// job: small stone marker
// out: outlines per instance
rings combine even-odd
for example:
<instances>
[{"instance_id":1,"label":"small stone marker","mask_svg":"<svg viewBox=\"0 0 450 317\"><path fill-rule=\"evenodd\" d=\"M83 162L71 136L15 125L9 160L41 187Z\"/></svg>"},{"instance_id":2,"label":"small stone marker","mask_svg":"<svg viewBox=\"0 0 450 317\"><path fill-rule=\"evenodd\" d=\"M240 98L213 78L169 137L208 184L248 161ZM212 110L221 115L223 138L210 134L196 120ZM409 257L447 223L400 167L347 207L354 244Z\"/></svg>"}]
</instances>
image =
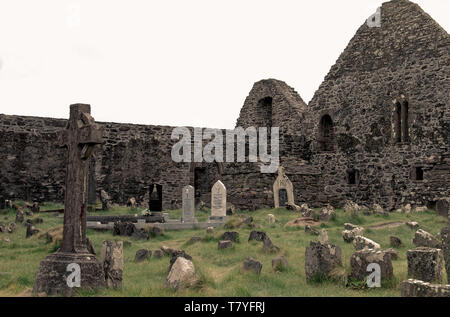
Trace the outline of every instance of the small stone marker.
<instances>
[{"instance_id":1,"label":"small stone marker","mask_svg":"<svg viewBox=\"0 0 450 317\"><path fill-rule=\"evenodd\" d=\"M123 266L123 241L103 241L102 245L101 254L107 287L116 289L121 288L122 284Z\"/></svg>"},{"instance_id":2,"label":"small stone marker","mask_svg":"<svg viewBox=\"0 0 450 317\"><path fill-rule=\"evenodd\" d=\"M274 271L281 271L287 268L288 266L288 262L284 255L279 255L272 259L272 267Z\"/></svg>"},{"instance_id":3,"label":"small stone marker","mask_svg":"<svg viewBox=\"0 0 450 317\"><path fill-rule=\"evenodd\" d=\"M254 272L258 274L260 274L260 273L262 269L262 263L250 257L248 257L244 260L243 265L242 269L243 271L244 272Z\"/></svg>"},{"instance_id":4,"label":"small stone marker","mask_svg":"<svg viewBox=\"0 0 450 317\"><path fill-rule=\"evenodd\" d=\"M211 215L213 218L216 217L225 217L226 215L226 198L227 193L226 188L223 183L219 180L213 185L211 192Z\"/></svg>"},{"instance_id":5,"label":"small stone marker","mask_svg":"<svg viewBox=\"0 0 450 317\"><path fill-rule=\"evenodd\" d=\"M136 251L135 257L135 261L138 262L144 261L145 260L149 260L151 258L152 252L152 251L144 249L139 249L141 250Z\"/></svg>"},{"instance_id":6,"label":"small stone marker","mask_svg":"<svg viewBox=\"0 0 450 317\"><path fill-rule=\"evenodd\" d=\"M268 220L269 224L271 224L275 223L276 219L275 221L275 216L272 214L268 214Z\"/></svg>"},{"instance_id":7,"label":"small stone marker","mask_svg":"<svg viewBox=\"0 0 450 317\"><path fill-rule=\"evenodd\" d=\"M320 232L318 239L319 242L323 244L327 244L328 242L328 234L326 230L324 229L323 228Z\"/></svg>"},{"instance_id":8,"label":"small stone marker","mask_svg":"<svg viewBox=\"0 0 450 317\"><path fill-rule=\"evenodd\" d=\"M182 210L183 212L181 220L183 222L191 223L193 222L197 222L196 218L195 217L195 190L193 186L189 185L186 186L182 188Z\"/></svg>"},{"instance_id":9,"label":"small stone marker","mask_svg":"<svg viewBox=\"0 0 450 317\"><path fill-rule=\"evenodd\" d=\"M277 208L283 207L289 205L295 205L294 201L293 188L292 182L289 179L285 174L285 169L281 165L278 169L278 175L273 185L274 207Z\"/></svg>"},{"instance_id":10,"label":"small stone marker","mask_svg":"<svg viewBox=\"0 0 450 317\"><path fill-rule=\"evenodd\" d=\"M218 241L218 249L222 249L231 248L232 246L232 241L228 240L222 240Z\"/></svg>"},{"instance_id":11,"label":"small stone marker","mask_svg":"<svg viewBox=\"0 0 450 317\"><path fill-rule=\"evenodd\" d=\"M400 238L396 236L390 236L390 245L393 247L398 247L402 246L402 242Z\"/></svg>"}]
</instances>

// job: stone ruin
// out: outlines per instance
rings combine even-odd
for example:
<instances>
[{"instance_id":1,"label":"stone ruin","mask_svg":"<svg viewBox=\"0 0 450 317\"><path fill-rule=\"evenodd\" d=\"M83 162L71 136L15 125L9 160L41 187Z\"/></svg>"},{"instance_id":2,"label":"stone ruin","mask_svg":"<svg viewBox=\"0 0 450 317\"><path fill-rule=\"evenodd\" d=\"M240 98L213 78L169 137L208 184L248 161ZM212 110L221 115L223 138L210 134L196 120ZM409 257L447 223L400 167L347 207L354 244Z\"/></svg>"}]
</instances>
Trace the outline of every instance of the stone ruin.
<instances>
[{"instance_id":1,"label":"stone ruin","mask_svg":"<svg viewBox=\"0 0 450 317\"><path fill-rule=\"evenodd\" d=\"M450 38L446 30L441 27L417 5L407 0L394 0L381 5L382 28L369 27L364 23L332 67L310 102L306 104L295 90L282 81L272 79L262 80L254 84L243 105L236 123L236 127L279 127L280 143L280 161L293 186L293 197L295 202L307 202L318 208L330 203L334 206L342 206L347 199L370 207L376 203L386 210L393 210L407 204L434 207L437 202L450 197L450 114L448 68ZM239 209L248 210L276 205L275 198L285 200L289 191L272 192L276 174L260 174L258 163L172 163L170 152L175 141L170 139L173 127L114 123L103 122L102 126L105 140L92 154L93 158L89 168L90 200L103 189L114 203L125 204L130 197L135 197L138 204L145 205L148 184L158 182L164 187L162 209L181 208L182 188L190 183L195 189L195 200L211 204L209 190L218 179L228 186L227 199ZM67 124L68 120L0 114L0 195L7 199L22 199L28 201L64 201L65 153L63 149L55 150L55 137ZM439 203L439 210L448 210L448 200Z\"/></svg>"}]
</instances>

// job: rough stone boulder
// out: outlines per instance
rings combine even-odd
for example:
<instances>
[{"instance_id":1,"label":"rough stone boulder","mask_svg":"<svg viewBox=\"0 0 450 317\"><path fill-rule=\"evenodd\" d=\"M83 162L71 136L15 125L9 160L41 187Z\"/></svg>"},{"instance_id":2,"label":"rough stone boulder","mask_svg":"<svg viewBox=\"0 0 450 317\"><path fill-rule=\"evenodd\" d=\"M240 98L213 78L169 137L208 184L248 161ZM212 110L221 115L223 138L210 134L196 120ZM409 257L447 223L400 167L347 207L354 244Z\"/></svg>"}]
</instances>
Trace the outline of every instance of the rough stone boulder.
<instances>
[{"instance_id":1,"label":"rough stone boulder","mask_svg":"<svg viewBox=\"0 0 450 317\"><path fill-rule=\"evenodd\" d=\"M425 206L417 206L414 208L414 212L417 213L422 213L428 210L429 209Z\"/></svg>"},{"instance_id":2,"label":"rough stone boulder","mask_svg":"<svg viewBox=\"0 0 450 317\"><path fill-rule=\"evenodd\" d=\"M135 197L132 197L128 199L127 203L127 207L129 207L134 210L135 209L137 208L137 203Z\"/></svg>"},{"instance_id":3,"label":"rough stone boulder","mask_svg":"<svg viewBox=\"0 0 450 317\"><path fill-rule=\"evenodd\" d=\"M141 249L137 251L136 252L135 257L135 261L138 262L144 261L145 260L149 260L151 258L152 252L152 251L145 249Z\"/></svg>"},{"instance_id":4,"label":"rough stone boulder","mask_svg":"<svg viewBox=\"0 0 450 317\"><path fill-rule=\"evenodd\" d=\"M343 240L348 243L351 243L354 239L356 236L360 236L363 234L364 230L364 228L348 223L345 223L344 225L344 229L345 229L342 233Z\"/></svg>"},{"instance_id":5,"label":"rough stone boulder","mask_svg":"<svg viewBox=\"0 0 450 317\"><path fill-rule=\"evenodd\" d=\"M262 263L250 257L247 257L243 262L242 271L245 272L254 272L258 274L260 274L260 273L262 269Z\"/></svg>"},{"instance_id":6,"label":"rough stone boulder","mask_svg":"<svg viewBox=\"0 0 450 317\"><path fill-rule=\"evenodd\" d=\"M286 209L289 210L299 212L301 211L301 207L295 204L291 203L287 203L286 205Z\"/></svg>"},{"instance_id":7,"label":"rough stone boulder","mask_svg":"<svg viewBox=\"0 0 450 317\"><path fill-rule=\"evenodd\" d=\"M431 234L419 228L418 232L417 230L413 239L413 244L417 246L417 247L421 247L440 248L442 243Z\"/></svg>"},{"instance_id":8,"label":"rough stone boulder","mask_svg":"<svg viewBox=\"0 0 450 317\"><path fill-rule=\"evenodd\" d=\"M332 276L335 269L342 264L342 253L340 247L330 244L323 244L319 242L315 242L311 241L305 252L305 265L306 279L308 282L313 280L317 278L328 278Z\"/></svg>"},{"instance_id":9,"label":"rough stone boulder","mask_svg":"<svg viewBox=\"0 0 450 317\"><path fill-rule=\"evenodd\" d=\"M135 229L135 225L131 222L121 222L119 221L114 223L113 231L113 235L126 236L132 236L133 233Z\"/></svg>"},{"instance_id":10,"label":"rough stone boulder","mask_svg":"<svg viewBox=\"0 0 450 317\"><path fill-rule=\"evenodd\" d=\"M436 212L440 215L445 217L449 217L450 215L450 198L445 198L438 200L436 203Z\"/></svg>"},{"instance_id":11,"label":"rough stone boulder","mask_svg":"<svg viewBox=\"0 0 450 317\"><path fill-rule=\"evenodd\" d=\"M40 211L40 206L38 202L34 202L31 207L31 211L34 213L39 213Z\"/></svg>"},{"instance_id":12,"label":"rough stone boulder","mask_svg":"<svg viewBox=\"0 0 450 317\"><path fill-rule=\"evenodd\" d=\"M153 252L153 256L156 258L161 258L165 256L163 255L165 255L163 251L159 249L158 249Z\"/></svg>"},{"instance_id":13,"label":"rough stone boulder","mask_svg":"<svg viewBox=\"0 0 450 317\"><path fill-rule=\"evenodd\" d=\"M445 266L447 274L447 283L449 283L450 285L450 227L446 227L441 230L442 247L443 255L445 262Z\"/></svg>"},{"instance_id":14,"label":"rough stone boulder","mask_svg":"<svg viewBox=\"0 0 450 317\"><path fill-rule=\"evenodd\" d=\"M102 246L101 253L101 257L104 271L105 275L105 280L107 287L116 289L121 288L122 284L123 266L124 265L123 258L123 241L103 241Z\"/></svg>"},{"instance_id":15,"label":"rough stone boulder","mask_svg":"<svg viewBox=\"0 0 450 317\"><path fill-rule=\"evenodd\" d=\"M380 250L381 248L380 244L379 244L375 242L374 241L362 236L356 236L353 241L353 244L355 248L355 250L359 251L360 250L367 249Z\"/></svg>"},{"instance_id":16,"label":"rough stone boulder","mask_svg":"<svg viewBox=\"0 0 450 317\"><path fill-rule=\"evenodd\" d=\"M300 206L300 210L298 210L302 213L302 217L309 218L313 218L315 213L313 209L309 207L306 203L305 203Z\"/></svg>"},{"instance_id":17,"label":"rough stone boulder","mask_svg":"<svg viewBox=\"0 0 450 317\"><path fill-rule=\"evenodd\" d=\"M369 264L374 263L379 264L381 271L381 280L390 279L393 277L393 268L390 254L379 250L366 249L364 250L357 251L350 257L350 262L351 270L350 277L356 280L365 280L370 273L367 270Z\"/></svg>"},{"instance_id":18,"label":"rough stone boulder","mask_svg":"<svg viewBox=\"0 0 450 317\"><path fill-rule=\"evenodd\" d=\"M7 231L7 226L3 223L0 222L0 233L6 233Z\"/></svg>"},{"instance_id":19,"label":"rough stone boulder","mask_svg":"<svg viewBox=\"0 0 450 317\"><path fill-rule=\"evenodd\" d=\"M13 222L9 224L7 228L8 233L12 233L16 230L17 226L14 222Z\"/></svg>"},{"instance_id":20,"label":"rough stone boulder","mask_svg":"<svg viewBox=\"0 0 450 317\"><path fill-rule=\"evenodd\" d=\"M284 255L279 255L272 259L272 269L275 271L281 271L287 268L288 266L288 262Z\"/></svg>"},{"instance_id":21,"label":"rough stone boulder","mask_svg":"<svg viewBox=\"0 0 450 317\"><path fill-rule=\"evenodd\" d=\"M385 253L390 254L392 260L397 260L399 255L398 256L398 251L397 251L392 248L387 248L389 249L384 250Z\"/></svg>"},{"instance_id":22,"label":"rough stone boulder","mask_svg":"<svg viewBox=\"0 0 450 317\"><path fill-rule=\"evenodd\" d=\"M148 240L150 236L148 231L143 228L135 228L132 235L133 238L138 239Z\"/></svg>"},{"instance_id":23,"label":"rough stone boulder","mask_svg":"<svg viewBox=\"0 0 450 317\"><path fill-rule=\"evenodd\" d=\"M251 231L248 241L252 241L253 240L257 241L264 242L264 240L268 237L266 233L262 231Z\"/></svg>"},{"instance_id":24,"label":"rough stone boulder","mask_svg":"<svg viewBox=\"0 0 450 317\"><path fill-rule=\"evenodd\" d=\"M390 245L393 247L398 247L402 246L402 242L400 238L396 236L390 236Z\"/></svg>"},{"instance_id":25,"label":"rough stone boulder","mask_svg":"<svg viewBox=\"0 0 450 317\"><path fill-rule=\"evenodd\" d=\"M232 241L228 240L222 240L218 241L218 247L219 251L220 249L224 249L231 248L232 246Z\"/></svg>"},{"instance_id":26,"label":"rough stone boulder","mask_svg":"<svg viewBox=\"0 0 450 317\"><path fill-rule=\"evenodd\" d=\"M374 204L373 207L375 214L377 214L384 215L385 213L384 209L378 204Z\"/></svg>"},{"instance_id":27,"label":"rough stone boulder","mask_svg":"<svg viewBox=\"0 0 450 317\"><path fill-rule=\"evenodd\" d=\"M222 236L222 240L229 240L235 242L239 242L239 233L234 231L231 232L229 231L225 232L224 233Z\"/></svg>"},{"instance_id":28,"label":"rough stone boulder","mask_svg":"<svg viewBox=\"0 0 450 317\"><path fill-rule=\"evenodd\" d=\"M40 229L37 228L32 225L28 225L26 231L26 238L28 238L40 232Z\"/></svg>"},{"instance_id":29,"label":"rough stone boulder","mask_svg":"<svg viewBox=\"0 0 450 317\"><path fill-rule=\"evenodd\" d=\"M150 231L152 236L155 237L163 236L164 234L164 228L160 226L156 225L152 226L151 225Z\"/></svg>"},{"instance_id":30,"label":"rough stone boulder","mask_svg":"<svg viewBox=\"0 0 450 317\"><path fill-rule=\"evenodd\" d=\"M227 202L226 207L226 215L229 215L230 216L234 214L236 209L234 205L235 204L233 204L229 202Z\"/></svg>"},{"instance_id":31,"label":"rough stone boulder","mask_svg":"<svg viewBox=\"0 0 450 317\"><path fill-rule=\"evenodd\" d=\"M408 204L406 205L401 208L402 212L407 214L411 213L412 208L410 204Z\"/></svg>"},{"instance_id":32,"label":"rough stone boulder","mask_svg":"<svg viewBox=\"0 0 450 317\"><path fill-rule=\"evenodd\" d=\"M352 214L357 215L359 213L360 209L359 205L351 201L347 201L344 206L343 208L345 212L348 212Z\"/></svg>"},{"instance_id":33,"label":"rough stone boulder","mask_svg":"<svg viewBox=\"0 0 450 317\"><path fill-rule=\"evenodd\" d=\"M192 244L198 242L202 240L202 238L198 236L194 236L190 238L189 243Z\"/></svg>"},{"instance_id":34,"label":"rough stone boulder","mask_svg":"<svg viewBox=\"0 0 450 317\"><path fill-rule=\"evenodd\" d=\"M181 257L190 261L192 261L192 257L183 250L176 250L171 253L171 257L170 261L169 270L170 270L177 259Z\"/></svg>"},{"instance_id":35,"label":"rough stone boulder","mask_svg":"<svg viewBox=\"0 0 450 317\"><path fill-rule=\"evenodd\" d=\"M320 221L322 221L326 222L330 220L332 220L331 219L335 213L333 206L329 205L321 209L319 217Z\"/></svg>"},{"instance_id":36,"label":"rough stone boulder","mask_svg":"<svg viewBox=\"0 0 450 317\"><path fill-rule=\"evenodd\" d=\"M305 225L305 232L308 233L315 235L319 235L320 233L319 231L310 225Z\"/></svg>"},{"instance_id":37,"label":"rough stone boulder","mask_svg":"<svg viewBox=\"0 0 450 317\"><path fill-rule=\"evenodd\" d=\"M100 198L102 205L102 210L106 210L109 209L110 205L110 201L111 199L109 195L102 189L100 192Z\"/></svg>"},{"instance_id":38,"label":"rough stone boulder","mask_svg":"<svg viewBox=\"0 0 450 317\"><path fill-rule=\"evenodd\" d=\"M402 282L401 287L401 296L404 297L450 297L450 285L431 284L420 280L410 279L407 280Z\"/></svg>"},{"instance_id":39,"label":"rough stone boulder","mask_svg":"<svg viewBox=\"0 0 450 317\"><path fill-rule=\"evenodd\" d=\"M278 246L274 245L270 238L267 235L263 242L263 250L266 252L271 253L275 253L279 251L280 249Z\"/></svg>"},{"instance_id":40,"label":"rough stone boulder","mask_svg":"<svg viewBox=\"0 0 450 317\"><path fill-rule=\"evenodd\" d=\"M177 250L174 249L166 246L164 245L159 248L164 252L164 254L171 256L173 256L171 255L177 251Z\"/></svg>"},{"instance_id":41,"label":"rough stone boulder","mask_svg":"<svg viewBox=\"0 0 450 317\"><path fill-rule=\"evenodd\" d=\"M24 220L24 214L22 210L23 209L17 209L16 213L16 217L15 222L18 223L22 223Z\"/></svg>"},{"instance_id":42,"label":"rough stone boulder","mask_svg":"<svg viewBox=\"0 0 450 317\"><path fill-rule=\"evenodd\" d=\"M412 250L407 250L408 276L417 279L427 282L434 282L441 283L442 279L443 260L442 251L441 249L430 248L426 247L419 247Z\"/></svg>"},{"instance_id":43,"label":"rough stone boulder","mask_svg":"<svg viewBox=\"0 0 450 317\"><path fill-rule=\"evenodd\" d=\"M417 229L419 227L419 223L417 222L407 222L405 223L409 228L413 229Z\"/></svg>"},{"instance_id":44,"label":"rough stone boulder","mask_svg":"<svg viewBox=\"0 0 450 317\"><path fill-rule=\"evenodd\" d=\"M166 284L170 287L175 289L179 289L191 286L196 280L195 268L192 261L183 257L177 257L173 264L171 265L169 273L166 279Z\"/></svg>"}]
</instances>

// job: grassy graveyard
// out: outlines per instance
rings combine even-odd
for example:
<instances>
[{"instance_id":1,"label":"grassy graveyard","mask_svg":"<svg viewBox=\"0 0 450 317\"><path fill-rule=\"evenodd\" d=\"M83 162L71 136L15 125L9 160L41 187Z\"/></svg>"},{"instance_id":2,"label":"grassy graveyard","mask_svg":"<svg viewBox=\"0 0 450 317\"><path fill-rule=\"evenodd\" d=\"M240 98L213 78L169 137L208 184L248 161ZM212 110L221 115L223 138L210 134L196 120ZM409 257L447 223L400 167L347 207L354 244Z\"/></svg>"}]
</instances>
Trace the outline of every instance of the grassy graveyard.
<instances>
[{"instance_id":1,"label":"grassy graveyard","mask_svg":"<svg viewBox=\"0 0 450 317\"><path fill-rule=\"evenodd\" d=\"M214 236L208 235L204 229L177 231L166 231L163 236L155 237L148 240L136 240L130 237L113 236L111 232L101 232L88 229L87 234L93 243L98 258L100 254L102 241L114 239L131 242L129 246L124 246L124 266L122 290L105 289L94 291L79 290L77 296L219 296L223 297L248 296L400 296L400 283L407 278L406 250L416 247L411 243L415 231L403 223L409 221L418 221L420 228L437 235L443 227L448 226L448 220L437 215L431 210L421 213L392 213L388 216L377 215L363 216L354 216L337 208L335 218L327 223L322 223L315 228L328 230L329 242L341 246L343 265L336 273L334 280L318 281L307 284L305 276L305 249L311 240L317 241L317 236L306 233L303 226L294 228L285 226L289 221L302 216L298 213L281 208L279 209L265 209L252 212L237 211L226 225L231 226L240 219L251 215L254 219L255 228L243 225L238 228L216 228ZM0 233L0 296L30 296L40 261L58 249L58 242L48 242L45 234L48 230L62 225L63 219L52 213L46 213L41 211L63 207L56 204L42 204L40 213L31 218L41 217L45 222L34 225L42 231L38 234L26 239L26 227L20 223L14 233ZM342 238L343 225L347 222L365 227L364 236L381 244L383 250L390 247L389 235L399 236L403 242L403 247L395 248L399 253L399 259L393 261L395 279L384 284L380 288L367 289L363 283L348 281L346 277L350 271L350 257L354 250L352 243L345 243ZM198 278L197 283L191 288L175 291L165 285L165 279L168 273L170 257L156 258L137 263L134 260L136 251L140 249L157 250L163 245L177 249L182 249L192 256ZM251 230L265 231L281 252L275 254L265 253L260 242L247 242ZM224 231L238 231L241 240L230 249L218 250L217 243ZM263 263L261 274L241 273L240 269L243 261L248 255ZM282 272L274 272L270 261L278 254L285 255L290 266ZM94 214L133 214L141 212L124 207L113 207L107 211L99 211ZM7 209L1 215L0 222L7 224L15 220L15 210ZM196 217L201 221L208 220L210 211L196 211ZM171 218L180 218L181 210L169 211ZM267 214L275 214L276 220L275 224L269 224ZM200 236L203 240L193 243L188 243L192 236ZM9 238L10 242L5 242L5 237Z\"/></svg>"}]
</instances>

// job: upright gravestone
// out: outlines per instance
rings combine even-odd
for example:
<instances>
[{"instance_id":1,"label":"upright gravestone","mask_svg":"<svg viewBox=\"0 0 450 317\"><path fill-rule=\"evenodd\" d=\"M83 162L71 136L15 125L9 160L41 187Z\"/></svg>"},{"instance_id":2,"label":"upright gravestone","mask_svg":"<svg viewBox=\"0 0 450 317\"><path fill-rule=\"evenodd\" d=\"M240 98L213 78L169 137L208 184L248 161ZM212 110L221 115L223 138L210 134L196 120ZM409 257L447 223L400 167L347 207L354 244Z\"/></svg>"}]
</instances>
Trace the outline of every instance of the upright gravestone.
<instances>
[{"instance_id":1,"label":"upright gravestone","mask_svg":"<svg viewBox=\"0 0 450 317\"><path fill-rule=\"evenodd\" d=\"M87 248L86 233L87 183L89 158L95 145L102 143L102 131L90 114L90 105L84 104L75 104L70 106L70 117L66 129L61 132L59 136L60 145L67 148L67 158L65 204L63 235L61 246L58 251L46 257L40 264L33 289L33 294L45 293L49 295L61 294L67 296L72 295L74 290L79 287L92 289L105 286L105 278L102 264L94 255L90 254Z\"/></svg>"},{"instance_id":2,"label":"upright gravestone","mask_svg":"<svg viewBox=\"0 0 450 317\"><path fill-rule=\"evenodd\" d=\"M182 198L182 207L183 213L182 218L182 222L198 222L195 218L195 202L194 198L195 190L193 186L189 185L183 187Z\"/></svg>"},{"instance_id":3,"label":"upright gravestone","mask_svg":"<svg viewBox=\"0 0 450 317\"><path fill-rule=\"evenodd\" d=\"M211 219L217 218L221 218L226 216L226 188L223 183L219 180L213 185L211 192Z\"/></svg>"},{"instance_id":4,"label":"upright gravestone","mask_svg":"<svg viewBox=\"0 0 450 317\"><path fill-rule=\"evenodd\" d=\"M149 210L152 212L161 212L162 210L162 185L158 184L151 184L149 188Z\"/></svg>"},{"instance_id":5,"label":"upright gravestone","mask_svg":"<svg viewBox=\"0 0 450 317\"><path fill-rule=\"evenodd\" d=\"M284 167L280 166L278 170L278 175L273 185L274 205L275 208L279 208L285 206L289 204L294 204L293 186L292 183L286 175L285 172Z\"/></svg>"}]
</instances>

